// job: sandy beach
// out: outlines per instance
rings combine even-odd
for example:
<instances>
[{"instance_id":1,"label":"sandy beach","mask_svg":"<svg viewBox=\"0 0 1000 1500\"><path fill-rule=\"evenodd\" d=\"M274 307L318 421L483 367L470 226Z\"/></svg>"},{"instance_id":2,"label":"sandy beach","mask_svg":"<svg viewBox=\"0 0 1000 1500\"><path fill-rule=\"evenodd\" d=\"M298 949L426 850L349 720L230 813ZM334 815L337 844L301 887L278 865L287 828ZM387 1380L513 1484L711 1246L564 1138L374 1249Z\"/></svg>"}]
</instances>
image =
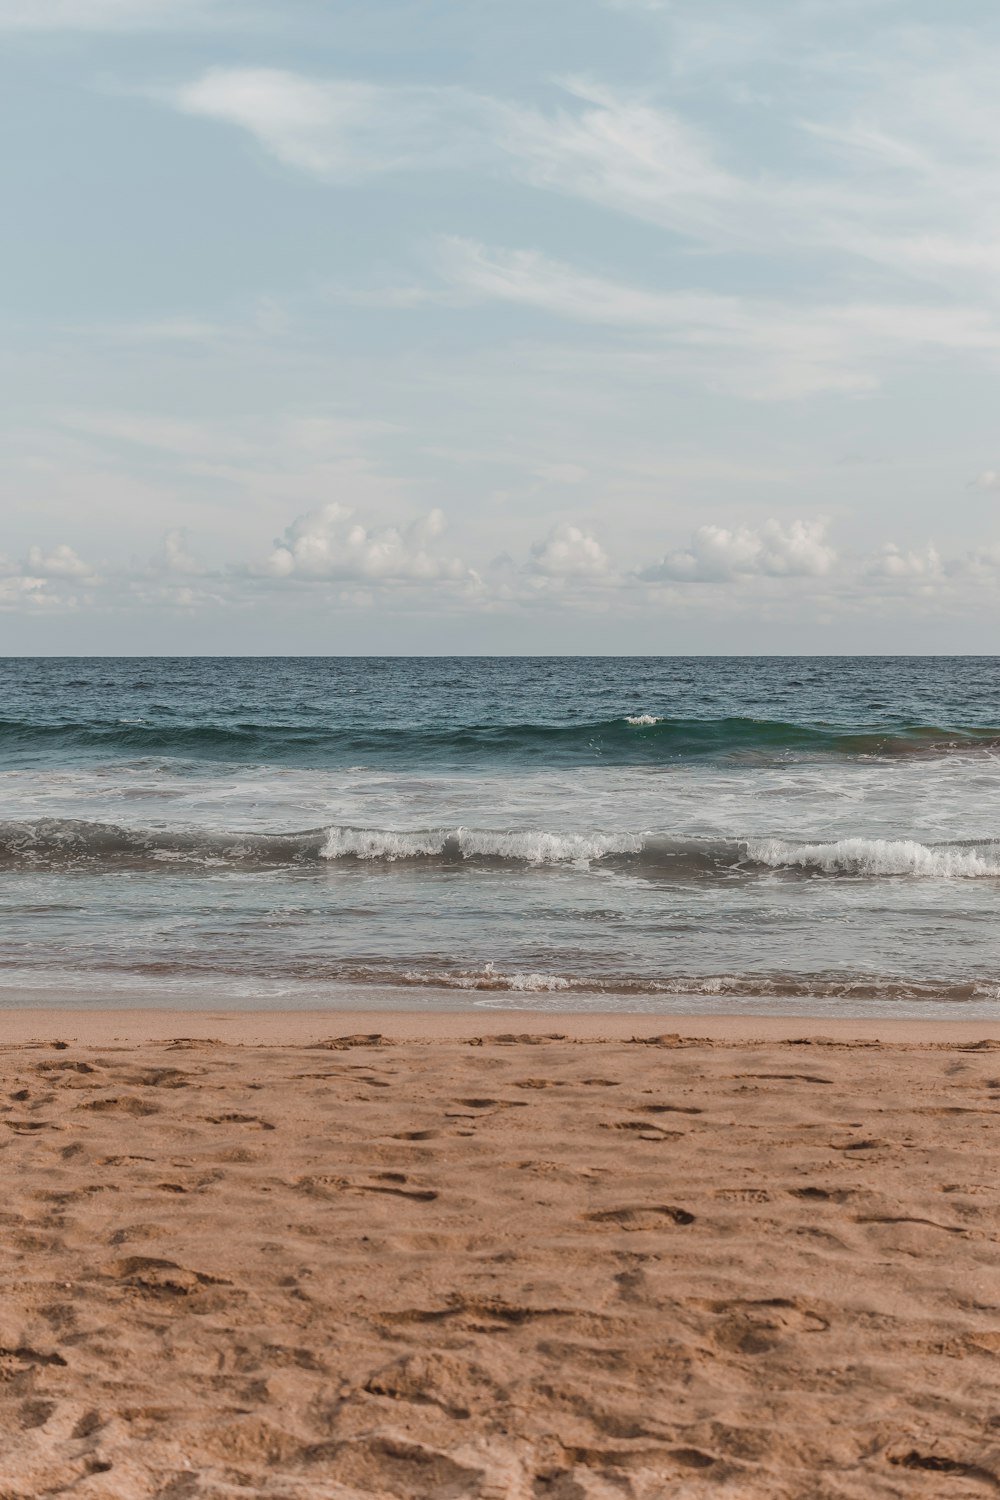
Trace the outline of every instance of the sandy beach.
<instances>
[{"instance_id":1,"label":"sandy beach","mask_svg":"<svg viewBox=\"0 0 1000 1500\"><path fill-rule=\"evenodd\" d=\"M481 1013L264 1014L11 1010L2 1015L3 1294L0 1303L0 1497L10 1500L69 1494L84 1500L364 1497L591 1500L729 1495L745 1500L983 1496L1000 1492L1000 1274L997 1269L1000 1025Z\"/></svg>"}]
</instances>

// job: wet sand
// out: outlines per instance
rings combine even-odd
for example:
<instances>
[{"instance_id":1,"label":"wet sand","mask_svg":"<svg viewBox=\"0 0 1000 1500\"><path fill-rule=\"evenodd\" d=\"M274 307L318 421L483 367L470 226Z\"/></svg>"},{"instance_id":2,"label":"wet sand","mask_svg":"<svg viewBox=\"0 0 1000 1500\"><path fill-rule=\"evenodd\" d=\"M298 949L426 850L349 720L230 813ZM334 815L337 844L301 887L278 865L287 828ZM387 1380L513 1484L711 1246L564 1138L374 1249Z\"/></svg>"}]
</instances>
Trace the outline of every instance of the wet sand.
<instances>
[{"instance_id":1,"label":"wet sand","mask_svg":"<svg viewBox=\"0 0 1000 1500\"><path fill-rule=\"evenodd\" d=\"M472 1498L479 1500L692 1500L724 1494L742 1500L985 1496L1000 1493L1000 1024L820 1021L507 1013L264 1014L14 1010L0 1013L0 1253L0 1498L67 1494L85 1500Z\"/></svg>"}]
</instances>

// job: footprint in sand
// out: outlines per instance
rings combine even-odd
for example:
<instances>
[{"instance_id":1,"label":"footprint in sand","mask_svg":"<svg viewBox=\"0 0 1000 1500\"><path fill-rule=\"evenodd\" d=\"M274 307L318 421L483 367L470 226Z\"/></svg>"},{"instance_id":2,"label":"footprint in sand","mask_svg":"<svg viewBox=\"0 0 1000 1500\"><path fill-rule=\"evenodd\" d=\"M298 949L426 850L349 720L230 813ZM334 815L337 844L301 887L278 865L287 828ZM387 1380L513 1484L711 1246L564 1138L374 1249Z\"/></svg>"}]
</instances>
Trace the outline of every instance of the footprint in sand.
<instances>
[{"instance_id":1,"label":"footprint in sand","mask_svg":"<svg viewBox=\"0 0 1000 1500\"><path fill-rule=\"evenodd\" d=\"M673 1205L639 1205L592 1212L584 1216L588 1222L629 1231L646 1231L662 1229L669 1223L679 1226L686 1226L695 1222L695 1215L684 1209Z\"/></svg>"},{"instance_id":2,"label":"footprint in sand","mask_svg":"<svg viewBox=\"0 0 1000 1500\"><path fill-rule=\"evenodd\" d=\"M830 1322L821 1315L791 1299L774 1298L757 1300L730 1300L709 1302L704 1306L720 1319L711 1331L713 1340L719 1348L732 1353L747 1354L767 1353L797 1334L813 1334L828 1331Z\"/></svg>"},{"instance_id":3,"label":"footprint in sand","mask_svg":"<svg viewBox=\"0 0 1000 1500\"><path fill-rule=\"evenodd\" d=\"M601 1129L634 1132L639 1140L661 1142L679 1139L683 1137L684 1132L673 1130L668 1130L650 1121L628 1120L629 1121L602 1122Z\"/></svg>"},{"instance_id":4,"label":"footprint in sand","mask_svg":"<svg viewBox=\"0 0 1000 1500\"><path fill-rule=\"evenodd\" d=\"M236 1112L228 1112L218 1115L201 1117L206 1123L217 1124L244 1124L253 1125L264 1131L272 1131L276 1128L274 1124L258 1116L243 1114Z\"/></svg>"},{"instance_id":5,"label":"footprint in sand","mask_svg":"<svg viewBox=\"0 0 1000 1500\"><path fill-rule=\"evenodd\" d=\"M171 1296L187 1296L203 1287L216 1285L231 1286L231 1281L190 1270L168 1259L143 1256L131 1256L109 1263L104 1270L104 1275L132 1289L150 1295Z\"/></svg>"},{"instance_id":6,"label":"footprint in sand","mask_svg":"<svg viewBox=\"0 0 1000 1500\"><path fill-rule=\"evenodd\" d=\"M159 1107L132 1095L122 1095L87 1101L79 1106L79 1109L97 1113L111 1113L122 1114L133 1117L144 1117L159 1113Z\"/></svg>"}]
</instances>

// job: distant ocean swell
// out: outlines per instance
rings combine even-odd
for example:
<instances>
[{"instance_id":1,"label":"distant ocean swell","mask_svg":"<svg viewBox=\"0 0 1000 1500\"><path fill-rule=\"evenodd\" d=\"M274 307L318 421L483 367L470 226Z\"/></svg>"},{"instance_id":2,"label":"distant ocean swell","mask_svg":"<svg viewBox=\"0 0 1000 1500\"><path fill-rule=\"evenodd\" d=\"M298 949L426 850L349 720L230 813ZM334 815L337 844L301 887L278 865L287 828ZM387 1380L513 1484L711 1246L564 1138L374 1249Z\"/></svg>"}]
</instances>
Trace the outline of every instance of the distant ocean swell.
<instances>
[{"instance_id":1,"label":"distant ocean swell","mask_svg":"<svg viewBox=\"0 0 1000 1500\"><path fill-rule=\"evenodd\" d=\"M853 837L824 842L755 837L724 839L675 838L665 833L552 832L541 830L497 830L460 827L402 831L337 826L282 833L233 833L192 830L132 828L109 823L53 818L0 823L0 867L162 869L164 865L245 868L363 864L371 866L413 863L423 866L486 868L491 866L627 868L683 878L752 876L786 872L792 876L895 877L956 880L1000 878L1000 840L929 844L914 840Z\"/></svg>"},{"instance_id":2,"label":"distant ocean swell","mask_svg":"<svg viewBox=\"0 0 1000 1500\"><path fill-rule=\"evenodd\" d=\"M915 724L853 726L735 717L714 719L672 718L640 713L610 720L556 725L541 723L436 726L390 722L375 726L331 727L319 710L309 710L286 723L243 721L185 723L166 713L136 720L51 722L0 718L0 753L20 758L56 754L67 756L155 756L205 760L304 765L344 764L376 758L410 764L438 760L491 759L568 762L597 760L618 764L640 764L691 758L750 755L767 758L791 753L892 758L1000 750L1000 728Z\"/></svg>"}]
</instances>

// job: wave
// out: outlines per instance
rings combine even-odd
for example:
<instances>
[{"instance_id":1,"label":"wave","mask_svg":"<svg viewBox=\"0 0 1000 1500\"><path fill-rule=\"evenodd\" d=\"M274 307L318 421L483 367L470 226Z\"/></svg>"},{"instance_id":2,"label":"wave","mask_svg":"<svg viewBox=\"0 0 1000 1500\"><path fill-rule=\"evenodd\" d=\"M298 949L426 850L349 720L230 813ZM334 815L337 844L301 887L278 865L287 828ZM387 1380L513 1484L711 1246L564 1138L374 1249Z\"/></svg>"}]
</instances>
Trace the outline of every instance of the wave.
<instances>
[{"instance_id":1,"label":"wave","mask_svg":"<svg viewBox=\"0 0 1000 1500\"><path fill-rule=\"evenodd\" d=\"M0 866L152 868L166 864L282 866L318 859L327 832L326 828L299 833L233 834L201 830L129 828L121 825L70 819L48 818L32 820L0 822Z\"/></svg>"},{"instance_id":2,"label":"wave","mask_svg":"<svg viewBox=\"0 0 1000 1500\"><path fill-rule=\"evenodd\" d=\"M327 766L373 761L416 766L429 761L520 760L565 763L651 764L702 757L772 758L798 754L890 758L1000 751L1000 727L950 727L923 724L843 725L739 717L675 718L640 712L618 718L577 723L459 724L402 724L332 726L305 720L287 723L246 721L181 723L168 719L47 722L0 718L0 754L20 761L56 753L64 757L175 757L185 759Z\"/></svg>"},{"instance_id":3,"label":"wave","mask_svg":"<svg viewBox=\"0 0 1000 1500\"><path fill-rule=\"evenodd\" d=\"M687 879L748 879L760 876L955 879L1000 878L1000 840L930 845L913 840L851 837L823 843L773 838L719 839L676 837L663 833L436 828L421 830L393 830L336 826L289 832L233 833L193 829L147 829L69 819L47 819L0 822L0 867L154 869L169 865L208 868L269 868L342 865L393 866L400 863L443 867L622 868L653 877Z\"/></svg>"},{"instance_id":4,"label":"wave","mask_svg":"<svg viewBox=\"0 0 1000 1500\"><path fill-rule=\"evenodd\" d=\"M825 843L795 843L778 839L748 840L746 857L750 862L776 869L797 869L830 875L842 874L861 876L909 876L944 879L1000 877L1000 842L960 845L926 845L913 840L895 840L849 838Z\"/></svg>"},{"instance_id":5,"label":"wave","mask_svg":"<svg viewBox=\"0 0 1000 1500\"><path fill-rule=\"evenodd\" d=\"M532 865L600 862L616 856L641 856L647 843L640 834L557 833L535 830L516 831L480 830L460 827L453 830L433 830L410 832L340 828L330 828L321 851L322 858L332 860L347 858L382 861L435 858L452 862L522 863Z\"/></svg>"},{"instance_id":6,"label":"wave","mask_svg":"<svg viewBox=\"0 0 1000 1500\"><path fill-rule=\"evenodd\" d=\"M912 1001L954 1003L1000 999L1000 986L994 980L915 980L871 974L840 976L800 973L646 976L624 975L600 976L563 975L532 971L501 972L490 962L481 969L467 971L366 969L337 975L343 982L398 988L433 988L481 993L553 995L595 995L608 997L702 999L717 997L738 1000L812 1000L870 1002Z\"/></svg>"}]
</instances>

